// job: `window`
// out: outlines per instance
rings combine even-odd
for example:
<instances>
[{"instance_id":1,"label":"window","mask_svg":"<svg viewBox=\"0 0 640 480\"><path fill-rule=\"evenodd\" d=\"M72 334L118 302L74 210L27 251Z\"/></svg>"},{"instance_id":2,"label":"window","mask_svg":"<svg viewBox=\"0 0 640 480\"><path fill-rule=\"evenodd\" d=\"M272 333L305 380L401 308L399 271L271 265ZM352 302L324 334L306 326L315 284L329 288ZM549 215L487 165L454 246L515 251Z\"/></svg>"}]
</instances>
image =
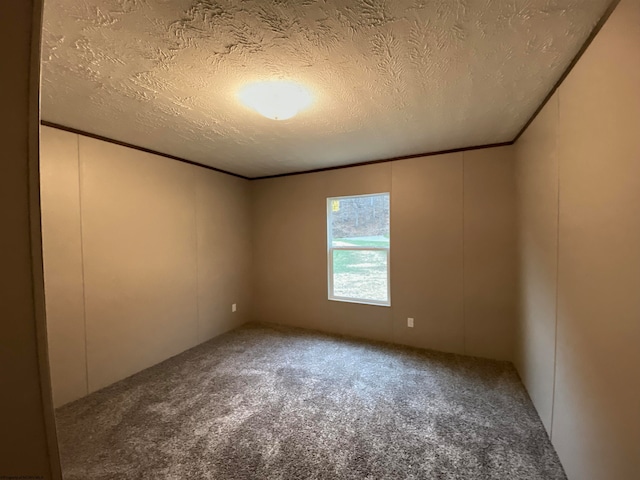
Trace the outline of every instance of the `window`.
<instances>
[{"instance_id":1,"label":"window","mask_svg":"<svg viewBox=\"0 0 640 480\"><path fill-rule=\"evenodd\" d=\"M390 221L390 205L389 192L380 194L327 198L328 268L329 300L390 306L389 281Z\"/></svg>"}]
</instances>

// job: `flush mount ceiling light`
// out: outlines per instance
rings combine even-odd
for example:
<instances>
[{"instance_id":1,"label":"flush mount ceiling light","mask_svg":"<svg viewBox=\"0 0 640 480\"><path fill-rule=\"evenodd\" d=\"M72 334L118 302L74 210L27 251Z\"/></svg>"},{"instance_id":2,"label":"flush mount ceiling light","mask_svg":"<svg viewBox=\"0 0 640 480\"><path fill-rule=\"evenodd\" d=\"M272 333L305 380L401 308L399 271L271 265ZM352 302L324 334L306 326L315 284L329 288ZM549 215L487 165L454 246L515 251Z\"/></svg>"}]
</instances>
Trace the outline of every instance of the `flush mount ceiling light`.
<instances>
[{"instance_id":1,"label":"flush mount ceiling light","mask_svg":"<svg viewBox=\"0 0 640 480\"><path fill-rule=\"evenodd\" d=\"M306 108L312 103L313 99L311 93L303 86L292 82L284 81L263 81L244 86L238 93L238 97L243 104L256 111L265 117L276 120L285 120L293 117L302 110Z\"/></svg>"}]
</instances>

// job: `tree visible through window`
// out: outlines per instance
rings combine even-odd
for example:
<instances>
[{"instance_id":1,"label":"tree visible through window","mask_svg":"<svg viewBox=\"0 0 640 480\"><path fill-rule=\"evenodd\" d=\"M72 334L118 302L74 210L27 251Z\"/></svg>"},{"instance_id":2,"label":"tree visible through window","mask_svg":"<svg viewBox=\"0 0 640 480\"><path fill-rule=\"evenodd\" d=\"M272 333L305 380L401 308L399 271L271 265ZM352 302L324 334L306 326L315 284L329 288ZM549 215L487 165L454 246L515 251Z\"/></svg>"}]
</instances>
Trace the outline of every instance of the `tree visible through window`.
<instances>
[{"instance_id":1,"label":"tree visible through window","mask_svg":"<svg viewBox=\"0 0 640 480\"><path fill-rule=\"evenodd\" d=\"M328 252L329 284L329 299L390 306L389 289L390 212L389 193L346 197L327 198Z\"/></svg>"}]
</instances>

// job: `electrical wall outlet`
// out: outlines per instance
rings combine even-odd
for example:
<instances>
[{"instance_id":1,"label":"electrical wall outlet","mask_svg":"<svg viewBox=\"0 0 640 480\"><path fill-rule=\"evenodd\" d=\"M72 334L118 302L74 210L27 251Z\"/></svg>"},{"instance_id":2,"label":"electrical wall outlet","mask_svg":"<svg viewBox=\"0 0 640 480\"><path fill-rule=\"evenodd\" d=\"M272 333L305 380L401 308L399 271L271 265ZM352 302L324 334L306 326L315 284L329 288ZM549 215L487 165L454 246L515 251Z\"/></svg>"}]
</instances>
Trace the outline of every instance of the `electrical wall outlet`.
<instances>
[{"instance_id":1,"label":"electrical wall outlet","mask_svg":"<svg viewBox=\"0 0 640 480\"><path fill-rule=\"evenodd\" d=\"M231 308L232 312L236 312L237 308L237 304L233 303Z\"/></svg>"},{"instance_id":2,"label":"electrical wall outlet","mask_svg":"<svg viewBox=\"0 0 640 480\"><path fill-rule=\"evenodd\" d=\"M407 321L407 325L409 328L413 328L414 326L414 318L408 318Z\"/></svg>"}]
</instances>

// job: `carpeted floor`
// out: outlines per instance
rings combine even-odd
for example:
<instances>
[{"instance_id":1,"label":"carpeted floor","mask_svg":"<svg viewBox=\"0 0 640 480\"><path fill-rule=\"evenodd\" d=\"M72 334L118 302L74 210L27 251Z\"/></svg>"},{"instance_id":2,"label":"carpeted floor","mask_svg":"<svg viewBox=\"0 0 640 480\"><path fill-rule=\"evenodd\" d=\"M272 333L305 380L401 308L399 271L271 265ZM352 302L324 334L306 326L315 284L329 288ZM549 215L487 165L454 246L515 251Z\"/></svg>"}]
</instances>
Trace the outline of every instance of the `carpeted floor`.
<instances>
[{"instance_id":1,"label":"carpeted floor","mask_svg":"<svg viewBox=\"0 0 640 480\"><path fill-rule=\"evenodd\" d=\"M390 479L541 480L566 478L541 423L511 364L399 347L274 326L247 325L57 410L58 429L65 480L126 479L224 480L229 479Z\"/></svg>"}]
</instances>

